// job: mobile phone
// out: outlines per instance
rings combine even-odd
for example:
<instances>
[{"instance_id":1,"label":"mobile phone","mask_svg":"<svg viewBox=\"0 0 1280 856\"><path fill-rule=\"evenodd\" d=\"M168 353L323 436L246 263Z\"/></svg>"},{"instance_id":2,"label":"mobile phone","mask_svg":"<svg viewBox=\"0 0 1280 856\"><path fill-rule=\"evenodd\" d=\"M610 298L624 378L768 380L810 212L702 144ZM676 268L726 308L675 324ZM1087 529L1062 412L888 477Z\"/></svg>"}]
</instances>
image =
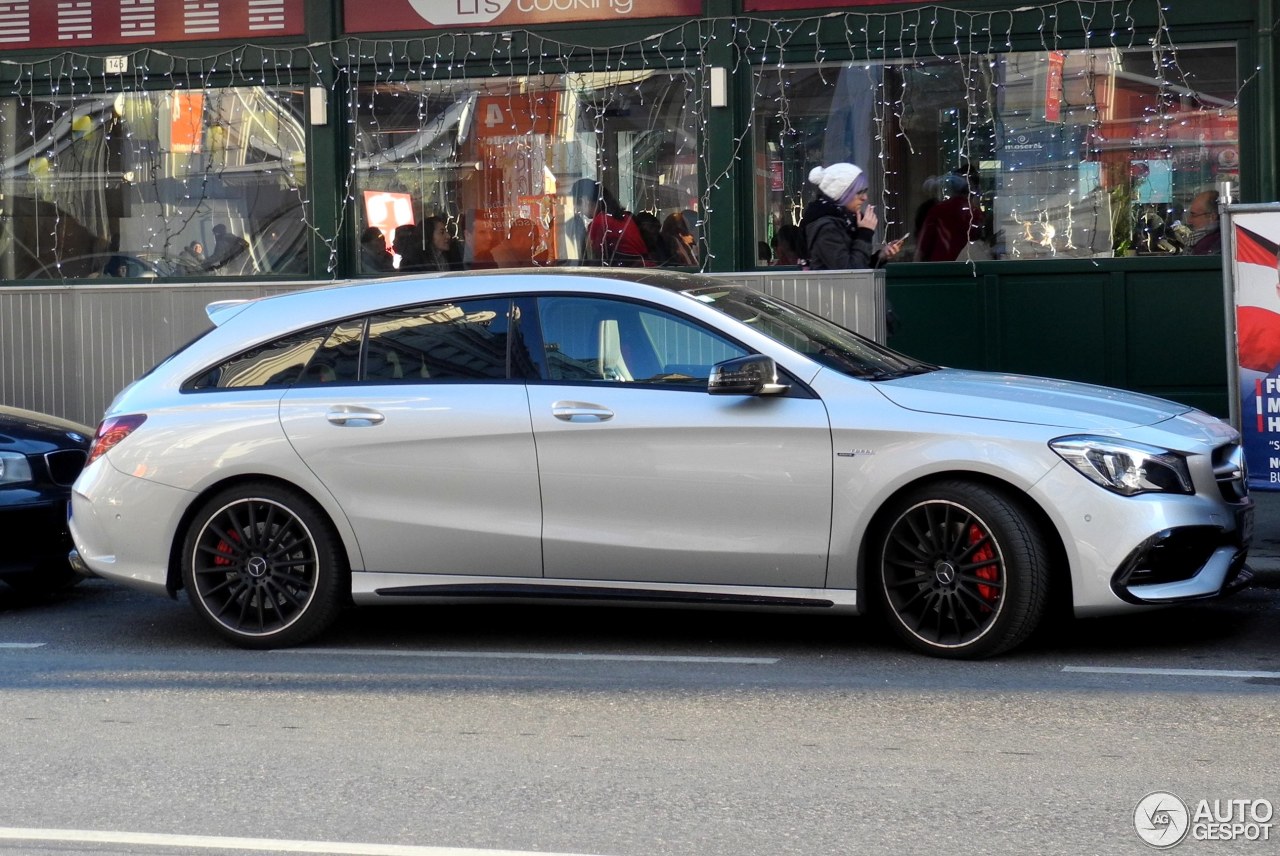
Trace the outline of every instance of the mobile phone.
<instances>
[{"instance_id":1,"label":"mobile phone","mask_svg":"<svg viewBox=\"0 0 1280 856\"><path fill-rule=\"evenodd\" d=\"M895 243L900 244L904 243L911 234L910 231L899 238L892 242Z\"/></svg>"}]
</instances>

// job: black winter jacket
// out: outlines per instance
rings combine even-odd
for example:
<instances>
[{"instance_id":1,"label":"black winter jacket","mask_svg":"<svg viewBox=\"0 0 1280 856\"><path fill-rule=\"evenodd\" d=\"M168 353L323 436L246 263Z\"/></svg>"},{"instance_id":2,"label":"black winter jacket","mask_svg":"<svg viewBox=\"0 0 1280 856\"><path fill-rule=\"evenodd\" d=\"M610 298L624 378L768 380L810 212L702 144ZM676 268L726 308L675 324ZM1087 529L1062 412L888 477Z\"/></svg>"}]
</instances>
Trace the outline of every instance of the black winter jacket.
<instances>
[{"instance_id":1,"label":"black winter jacket","mask_svg":"<svg viewBox=\"0 0 1280 856\"><path fill-rule=\"evenodd\" d=\"M805 243L805 257L811 270L873 269L881 265L880 255L872 249L874 231L856 225L852 213L824 195L820 194L806 207L801 220L800 227Z\"/></svg>"}]
</instances>

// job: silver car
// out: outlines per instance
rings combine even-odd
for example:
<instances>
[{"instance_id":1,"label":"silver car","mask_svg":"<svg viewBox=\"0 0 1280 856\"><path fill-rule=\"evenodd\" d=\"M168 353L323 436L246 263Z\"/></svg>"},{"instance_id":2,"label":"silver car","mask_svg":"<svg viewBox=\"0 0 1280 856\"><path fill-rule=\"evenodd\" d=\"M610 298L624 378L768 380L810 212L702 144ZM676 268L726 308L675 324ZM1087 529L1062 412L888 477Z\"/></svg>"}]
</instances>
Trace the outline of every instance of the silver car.
<instances>
[{"instance_id":1,"label":"silver car","mask_svg":"<svg viewBox=\"0 0 1280 856\"><path fill-rule=\"evenodd\" d=\"M1245 581L1251 517L1237 432L1222 421L1183 405L1117 390L1046 379L946 369L903 356L778 300L712 278L655 271L552 270L363 281L209 308L215 327L122 392L106 412L85 470L73 487L71 530L82 569L170 596L184 587L196 611L224 638L251 649L295 645L314 639L350 604L497 598L748 606L826 613L881 613L907 645L937 656L975 658L1006 652L1032 634L1054 601L1069 602L1077 615L1099 615L1218 595Z\"/></svg>"}]
</instances>

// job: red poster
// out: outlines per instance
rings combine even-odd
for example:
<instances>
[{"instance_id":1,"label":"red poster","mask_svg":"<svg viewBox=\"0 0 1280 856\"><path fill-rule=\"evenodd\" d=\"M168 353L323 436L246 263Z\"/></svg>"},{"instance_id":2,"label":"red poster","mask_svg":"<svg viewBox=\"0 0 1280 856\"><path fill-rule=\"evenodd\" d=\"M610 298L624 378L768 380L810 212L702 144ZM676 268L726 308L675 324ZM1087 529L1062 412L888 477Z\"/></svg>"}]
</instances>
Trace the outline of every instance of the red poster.
<instances>
[{"instance_id":1,"label":"red poster","mask_svg":"<svg viewBox=\"0 0 1280 856\"><path fill-rule=\"evenodd\" d=\"M306 34L302 0L58 0L0 0L0 50L43 48L74 49L105 46L152 47L155 43L205 40L248 39Z\"/></svg>"},{"instance_id":2,"label":"red poster","mask_svg":"<svg viewBox=\"0 0 1280 856\"><path fill-rule=\"evenodd\" d=\"M414 30L476 26L520 26L585 21L625 21L659 17L697 17L703 15L703 0L344 0L344 26L347 33Z\"/></svg>"},{"instance_id":3,"label":"red poster","mask_svg":"<svg viewBox=\"0 0 1280 856\"><path fill-rule=\"evenodd\" d=\"M1058 51L1050 51L1048 54L1047 65L1045 99L1045 121L1055 123L1061 120L1062 83L1065 54Z\"/></svg>"}]
</instances>

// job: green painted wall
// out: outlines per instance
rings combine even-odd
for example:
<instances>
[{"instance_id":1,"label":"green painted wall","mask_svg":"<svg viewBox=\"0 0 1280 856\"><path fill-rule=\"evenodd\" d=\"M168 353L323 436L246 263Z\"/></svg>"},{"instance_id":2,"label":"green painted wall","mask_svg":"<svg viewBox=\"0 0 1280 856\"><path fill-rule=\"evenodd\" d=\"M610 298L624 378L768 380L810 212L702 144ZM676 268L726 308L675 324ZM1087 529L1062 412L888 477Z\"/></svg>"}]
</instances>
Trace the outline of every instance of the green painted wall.
<instances>
[{"instance_id":1,"label":"green painted wall","mask_svg":"<svg viewBox=\"0 0 1280 856\"><path fill-rule=\"evenodd\" d=\"M1049 376L1109 385L1151 394L1196 406L1223 417L1228 416L1225 305L1221 260L1217 257L1172 256L1165 258L1020 262L1009 261L968 264L895 264L887 269L887 290L901 325L889 343L900 351L948 366Z\"/></svg>"}]
</instances>

